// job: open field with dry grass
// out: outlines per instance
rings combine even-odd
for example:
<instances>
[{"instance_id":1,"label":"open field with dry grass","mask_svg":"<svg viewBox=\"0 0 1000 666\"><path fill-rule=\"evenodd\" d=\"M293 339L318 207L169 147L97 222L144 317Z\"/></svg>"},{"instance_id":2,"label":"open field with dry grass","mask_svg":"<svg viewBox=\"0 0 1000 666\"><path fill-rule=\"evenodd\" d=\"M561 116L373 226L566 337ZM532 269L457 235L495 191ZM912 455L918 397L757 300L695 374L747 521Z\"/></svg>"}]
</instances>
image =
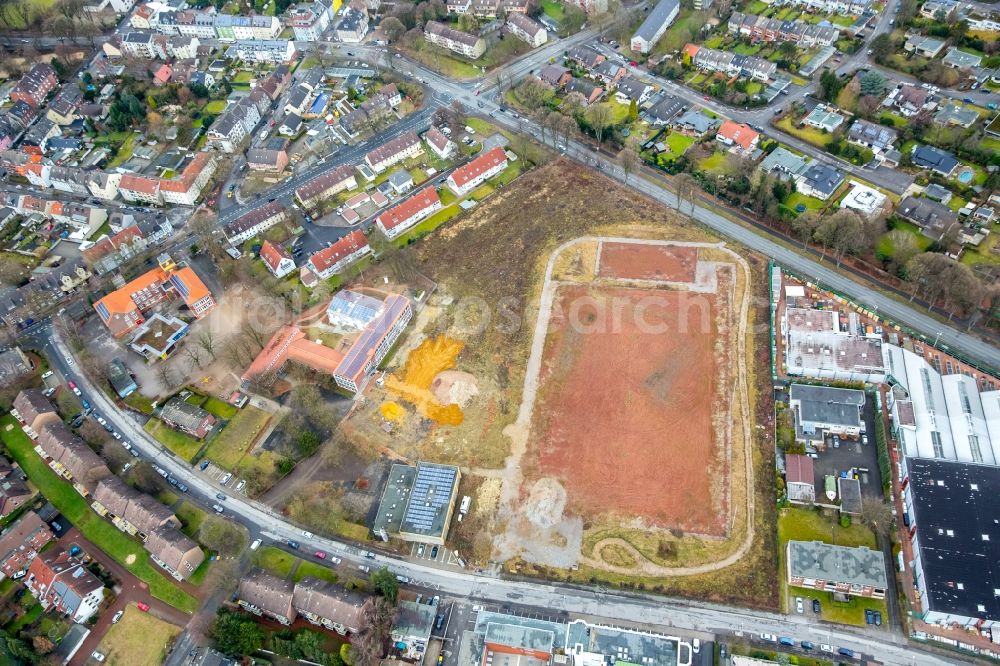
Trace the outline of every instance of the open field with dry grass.
<instances>
[{"instance_id":1,"label":"open field with dry grass","mask_svg":"<svg viewBox=\"0 0 1000 666\"><path fill-rule=\"evenodd\" d=\"M461 464L464 472L462 493L473 496L473 509L463 522L454 525L449 544L473 562L483 563L492 556L506 558L509 570L527 574L661 590L718 600L773 607L777 600L774 561L773 465L769 435L763 430L750 448L733 445L728 453L729 499L728 538L701 538L679 527L667 529L639 516L574 515L585 507L567 495L525 483L520 460L532 472L526 433L516 430L547 261L560 245L589 235L716 244L720 241L697 224L590 171L558 160L528 173L472 212L444 226L418 244L403 249L367 281L387 276L402 283L429 277L438 284L416 314L408 335L386 370L401 377L409 354L427 339L444 336L463 345L449 372L465 373L476 388L461 394L463 419L457 426L427 418L403 395L375 386L344 424L345 434L357 446L398 458ZM619 258L597 263L598 243L584 241L552 266L553 278L586 282L596 277L595 265L618 274L629 266L638 266L636 280L687 276L690 257L686 252L642 252L638 263ZM537 552L517 552L483 535L504 535L521 505L534 492L566 507L567 531L538 535ZM744 307L744 324L768 315L765 307L750 311L746 293L766 293L762 260L738 250L738 257L725 248L705 247L698 249L698 261L738 263L743 267L719 278L729 295L722 308L733 313ZM768 406L757 404L756 395L768 398L752 369L768 367L755 357L767 339L754 340L747 329L727 331L725 340L742 342L731 353L749 370L739 394L731 396L743 409L730 419L730 442L749 442L754 412L767 414ZM697 574L684 569L715 561L720 570ZM397 403L390 422L384 416L382 404ZM714 423L709 423L701 441L711 441ZM705 354L718 359L714 345ZM724 385L732 392L735 375Z\"/></svg>"},{"instance_id":2,"label":"open field with dry grass","mask_svg":"<svg viewBox=\"0 0 1000 666\"><path fill-rule=\"evenodd\" d=\"M162 664L170 646L180 632L180 628L159 619L148 613L141 612L132 604L125 609L125 614L119 622L111 627L103 639L98 650L106 655L107 664L115 666L156 666Z\"/></svg>"}]
</instances>

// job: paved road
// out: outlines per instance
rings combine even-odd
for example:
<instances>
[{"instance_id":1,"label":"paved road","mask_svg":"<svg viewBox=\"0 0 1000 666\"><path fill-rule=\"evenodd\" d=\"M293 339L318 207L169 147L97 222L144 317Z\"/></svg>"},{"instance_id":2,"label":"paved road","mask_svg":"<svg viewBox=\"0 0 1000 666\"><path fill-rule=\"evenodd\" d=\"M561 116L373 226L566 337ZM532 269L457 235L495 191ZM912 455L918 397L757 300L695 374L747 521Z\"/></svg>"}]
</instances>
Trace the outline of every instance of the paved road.
<instances>
[{"instance_id":1,"label":"paved road","mask_svg":"<svg viewBox=\"0 0 1000 666\"><path fill-rule=\"evenodd\" d=\"M389 566L394 572L409 577L416 585L455 597L502 603L514 603L561 611L589 614L620 622L660 624L671 634L671 628L683 631L773 633L801 640L834 644L872 655L885 663L910 663L934 666L955 662L913 650L903 637L882 631L859 631L830 627L819 628L807 619L641 595L630 595L541 583L516 581L475 574L456 568L440 568L372 553L370 557L353 546L320 537L305 537L301 530L267 507L236 496L230 496L224 504L226 516L251 527L252 534L280 543L293 539L301 542L304 554L320 548L344 559L342 567L355 568L360 563ZM49 324L35 329L34 335L53 367L62 373L70 372L90 402L140 453L143 458L164 469L189 486L191 498L206 506L216 502L214 495L223 489L186 463L167 453L131 418L121 412L104 393L96 389L87 377L67 365L66 358L72 354Z\"/></svg>"}]
</instances>

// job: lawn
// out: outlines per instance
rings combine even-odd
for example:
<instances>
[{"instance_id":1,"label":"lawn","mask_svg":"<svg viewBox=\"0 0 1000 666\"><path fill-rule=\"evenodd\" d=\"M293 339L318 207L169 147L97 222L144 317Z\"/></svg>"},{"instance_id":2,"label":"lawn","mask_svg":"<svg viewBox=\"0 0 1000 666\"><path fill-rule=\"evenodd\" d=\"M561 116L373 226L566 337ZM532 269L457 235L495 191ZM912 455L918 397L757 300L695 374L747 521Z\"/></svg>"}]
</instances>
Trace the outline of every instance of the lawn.
<instances>
[{"instance_id":1,"label":"lawn","mask_svg":"<svg viewBox=\"0 0 1000 666\"><path fill-rule=\"evenodd\" d=\"M8 415L0 419L0 434L11 456L16 460L38 490L88 538L139 578L147 583L152 595L186 612L193 612L198 606L197 600L171 583L160 570L152 565L147 554L141 546L91 511L86 501L70 485L55 474L34 451L32 442L22 431L12 416Z\"/></svg>"},{"instance_id":2,"label":"lawn","mask_svg":"<svg viewBox=\"0 0 1000 666\"><path fill-rule=\"evenodd\" d=\"M333 583L337 582L338 576L333 570L316 562L302 560L296 572L294 578L297 582L307 575L318 579Z\"/></svg>"},{"instance_id":3,"label":"lawn","mask_svg":"<svg viewBox=\"0 0 1000 666\"><path fill-rule=\"evenodd\" d=\"M863 546L873 549L877 547L874 532L856 521L848 528L841 527L834 513L804 508L788 508L780 511L778 520L779 556L779 569L784 572L784 561L785 546L788 540L811 541L815 540L852 547ZM821 620L861 626L865 625L864 610L869 609L881 611L885 622L887 618L885 602L880 600L852 598L848 603L834 603L832 594L804 588L786 587L786 577L781 575L782 587L786 589L790 612L794 612L794 597L803 597L806 613L811 614L811 599L818 599L821 604Z\"/></svg>"},{"instance_id":4,"label":"lawn","mask_svg":"<svg viewBox=\"0 0 1000 666\"><path fill-rule=\"evenodd\" d=\"M220 418L228 420L233 419L239 410L238 408L217 398L210 397L200 406L205 410L214 415Z\"/></svg>"},{"instance_id":5,"label":"lawn","mask_svg":"<svg viewBox=\"0 0 1000 666\"><path fill-rule=\"evenodd\" d=\"M986 264L990 264L995 265L1000 264L1000 257L993 249L996 245L1000 237L996 233L992 233L982 241L979 247L974 249L970 247L965 250L961 258L961 262L969 265Z\"/></svg>"},{"instance_id":6,"label":"lawn","mask_svg":"<svg viewBox=\"0 0 1000 666\"><path fill-rule=\"evenodd\" d=\"M300 559L277 548L270 546L266 546L261 548L252 556L252 560L255 565L273 574L282 578L286 578Z\"/></svg>"},{"instance_id":7,"label":"lawn","mask_svg":"<svg viewBox=\"0 0 1000 666\"><path fill-rule=\"evenodd\" d=\"M253 74L249 71L241 70L233 77L231 82L237 84L249 84L253 78Z\"/></svg>"},{"instance_id":8,"label":"lawn","mask_svg":"<svg viewBox=\"0 0 1000 666\"><path fill-rule=\"evenodd\" d=\"M143 395L137 391L135 391L122 400L126 405L144 414L152 414L154 410L151 399Z\"/></svg>"},{"instance_id":9,"label":"lawn","mask_svg":"<svg viewBox=\"0 0 1000 666\"><path fill-rule=\"evenodd\" d=\"M193 462L202 448L203 442L170 427L158 419L153 418L146 422L144 430L173 452L188 462Z\"/></svg>"},{"instance_id":10,"label":"lawn","mask_svg":"<svg viewBox=\"0 0 1000 666\"><path fill-rule=\"evenodd\" d=\"M108 169L120 166L131 158L133 154L135 138L135 133L129 133L125 138L118 148L118 152L107 164Z\"/></svg>"},{"instance_id":11,"label":"lawn","mask_svg":"<svg viewBox=\"0 0 1000 666\"><path fill-rule=\"evenodd\" d=\"M551 18L561 24L565 15L564 5L556 0L543 0L541 4L543 12Z\"/></svg>"},{"instance_id":12,"label":"lawn","mask_svg":"<svg viewBox=\"0 0 1000 666\"><path fill-rule=\"evenodd\" d=\"M225 100L212 100L207 103L203 109L203 113L213 115L221 114L225 110L227 105Z\"/></svg>"},{"instance_id":13,"label":"lawn","mask_svg":"<svg viewBox=\"0 0 1000 666\"><path fill-rule=\"evenodd\" d=\"M813 197L805 195L799 192L794 192L786 198L784 205L798 214L797 206L801 204L805 206L807 210L819 210L823 208L824 202Z\"/></svg>"},{"instance_id":14,"label":"lawn","mask_svg":"<svg viewBox=\"0 0 1000 666\"><path fill-rule=\"evenodd\" d=\"M820 148L824 148L831 140L831 135L812 127L800 127L787 116L780 119L775 125L780 129Z\"/></svg>"},{"instance_id":15,"label":"lawn","mask_svg":"<svg viewBox=\"0 0 1000 666\"><path fill-rule=\"evenodd\" d=\"M741 42L740 41L732 51L738 55L742 55L746 56L755 55L763 48L763 44L760 43L752 45Z\"/></svg>"},{"instance_id":16,"label":"lawn","mask_svg":"<svg viewBox=\"0 0 1000 666\"><path fill-rule=\"evenodd\" d=\"M443 49L429 43L422 36L415 39L413 43L414 47L406 49L405 53L416 60L450 78L466 79L480 77L483 71L477 66L451 56Z\"/></svg>"},{"instance_id":17,"label":"lawn","mask_svg":"<svg viewBox=\"0 0 1000 666\"><path fill-rule=\"evenodd\" d=\"M613 126L624 124L627 122L630 108L630 105L626 104L622 104L612 99L608 103L613 112L611 124Z\"/></svg>"},{"instance_id":18,"label":"lawn","mask_svg":"<svg viewBox=\"0 0 1000 666\"><path fill-rule=\"evenodd\" d=\"M698 166L703 171L716 175L726 175L731 174L734 170L733 165L727 153L723 151L716 151L710 156L701 161Z\"/></svg>"},{"instance_id":19,"label":"lawn","mask_svg":"<svg viewBox=\"0 0 1000 666\"><path fill-rule=\"evenodd\" d=\"M890 121L895 128L901 127L906 125L908 121L904 118L898 115L888 112L883 112L879 117L880 125L882 121Z\"/></svg>"},{"instance_id":20,"label":"lawn","mask_svg":"<svg viewBox=\"0 0 1000 666\"><path fill-rule=\"evenodd\" d=\"M120 621L109 629L102 640L98 650L106 655L108 666L157 666L163 663L171 645L180 632L180 628L139 610L134 605L129 605Z\"/></svg>"},{"instance_id":21,"label":"lawn","mask_svg":"<svg viewBox=\"0 0 1000 666\"><path fill-rule=\"evenodd\" d=\"M674 160L685 153L695 142L695 138L680 133L670 132L663 141L668 148L670 154Z\"/></svg>"},{"instance_id":22,"label":"lawn","mask_svg":"<svg viewBox=\"0 0 1000 666\"><path fill-rule=\"evenodd\" d=\"M707 12L693 11L682 8L675 22L668 28L659 42L654 48L655 53L661 54L678 50L684 47L687 42L691 41L692 34L696 34L699 29L705 25L707 17Z\"/></svg>"},{"instance_id":23,"label":"lawn","mask_svg":"<svg viewBox=\"0 0 1000 666\"><path fill-rule=\"evenodd\" d=\"M176 516L180 519L184 526L182 530L186 535L193 537L200 528L205 519L207 514L191 502L185 501L174 512Z\"/></svg>"},{"instance_id":24,"label":"lawn","mask_svg":"<svg viewBox=\"0 0 1000 666\"><path fill-rule=\"evenodd\" d=\"M226 469L232 470L240 461L270 420L270 413L252 406L247 406L232 418L219 434L211 441L206 451L206 455L215 463Z\"/></svg>"}]
</instances>

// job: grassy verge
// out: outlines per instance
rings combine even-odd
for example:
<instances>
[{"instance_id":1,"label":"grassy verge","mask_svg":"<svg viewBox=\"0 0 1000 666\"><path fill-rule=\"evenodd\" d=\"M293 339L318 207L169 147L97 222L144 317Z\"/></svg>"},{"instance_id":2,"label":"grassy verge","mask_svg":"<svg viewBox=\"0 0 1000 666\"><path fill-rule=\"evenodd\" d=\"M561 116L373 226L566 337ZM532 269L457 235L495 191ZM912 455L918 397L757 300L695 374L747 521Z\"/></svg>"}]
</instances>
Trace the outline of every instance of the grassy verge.
<instances>
[{"instance_id":1,"label":"grassy verge","mask_svg":"<svg viewBox=\"0 0 1000 666\"><path fill-rule=\"evenodd\" d=\"M334 571L326 567L315 562L301 561L294 577L296 582L307 576L333 583L337 582L338 576Z\"/></svg>"},{"instance_id":2,"label":"grassy verge","mask_svg":"<svg viewBox=\"0 0 1000 666\"><path fill-rule=\"evenodd\" d=\"M296 563L301 561L298 558L279 549L271 546L267 546L258 550L253 556L252 560L255 565L279 577L286 578L291 572Z\"/></svg>"},{"instance_id":3,"label":"grassy verge","mask_svg":"<svg viewBox=\"0 0 1000 666\"><path fill-rule=\"evenodd\" d=\"M125 398L123 400L124 404L144 414L150 415L154 412L152 400L137 391L130 394Z\"/></svg>"},{"instance_id":4,"label":"grassy verge","mask_svg":"<svg viewBox=\"0 0 1000 666\"><path fill-rule=\"evenodd\" d=\"M90 540L140 579L148 584L152 595L185 612L194 612L198 605L197 600L168 581L150 561L148 555L139 544L91 511L85 499L75 492L71 485L56 475L35 452L31 441L22 431L12 416L8 415L0 419L0 433L9 452L43 495Z\"/></svg>"}]
</instances>

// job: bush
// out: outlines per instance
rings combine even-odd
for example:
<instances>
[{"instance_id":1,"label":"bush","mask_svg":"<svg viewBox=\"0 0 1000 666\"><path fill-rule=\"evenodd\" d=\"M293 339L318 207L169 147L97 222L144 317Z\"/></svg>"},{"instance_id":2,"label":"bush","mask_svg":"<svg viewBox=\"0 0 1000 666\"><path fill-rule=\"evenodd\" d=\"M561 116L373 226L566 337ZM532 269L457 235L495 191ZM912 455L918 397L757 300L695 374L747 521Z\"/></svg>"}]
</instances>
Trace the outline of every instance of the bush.
<instances>
[{"instance_id":1,"label":"bush","mask_svg":"<svg viewBox=\"0 0 1000 666\"><path fill-rule=\"evenodd\" d=\"M841 513L840 518L840 523L841 527L845 528L845 529L850 527L852 523L851 515Z\"/></svg>"}]
</instances>

